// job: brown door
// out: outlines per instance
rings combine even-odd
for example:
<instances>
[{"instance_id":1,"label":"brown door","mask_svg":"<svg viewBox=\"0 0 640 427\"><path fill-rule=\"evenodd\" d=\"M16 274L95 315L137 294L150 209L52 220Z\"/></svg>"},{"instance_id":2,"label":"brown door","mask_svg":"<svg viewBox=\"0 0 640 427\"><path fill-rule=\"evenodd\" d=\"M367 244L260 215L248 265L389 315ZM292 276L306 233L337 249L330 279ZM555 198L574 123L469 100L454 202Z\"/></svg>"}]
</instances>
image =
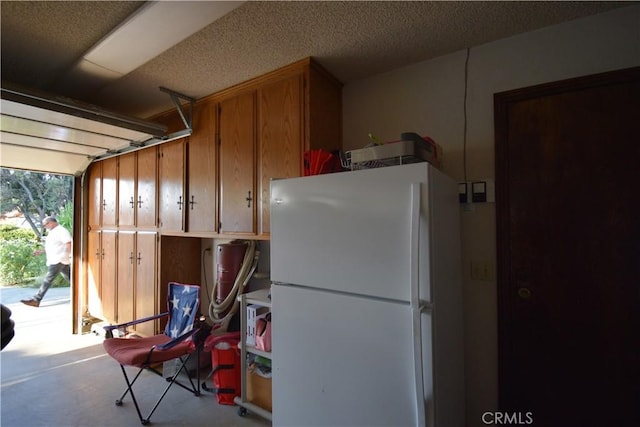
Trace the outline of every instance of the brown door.
<instances>
[{"instance_id":1,"label":"brown door","mask_svg":"<svg viewBox=\"0 0 640 427\"><path fill-rule=\"evenodd\" d=\"M298 75L267 85L259 90L258 128L259 132L259 181L259 234L269 234L270 212L269 206L270 200L270 183L272 179L296 177L301 175L301 167L303 134L302 75Z\"/></svg>"},{"instance_id":2,"label":"brown door","mask_svg":"<svg viewBox=\"0 0 640 427\"><path fill-rule=\"evenodd\" d=\"M158 301L159 296L156 287L156 248L157 234L153 232L137 232L137 249L135 261L135 285L136 289L135 294L135 318L139 319L158 314L166 309L166 301ZM136 331L140 334L146 336L154 335L157 331L157 321L150 321L136 325Z\"/></svg>"},{"instance_id":3,"label":"brown door","mask_svg":"<svg viewBox=\"0 0 640 427\"><path fill-rule=\"evenodd\" d=\"M86 279L87 287L86 291L88 308L90 314L95 317L102 317L101 288L101 262L102 258L101 237L101 231L89 231L87 239L87 275Z\"/></svg>"},{"instance_id":4,"label":"brown door","mask_svg":"<svg viewBox=\"0 0 640 427\"><path fill-rule=\"evenodd\" d=\"M150 147L137 152L137 194L136 205L137 223L138 227L156 227L156 202L157 180L157 147Z\"/></svg>"},{"instance_id":5,"label":"brown door","mask_svg":"<svg viewBox=\"0 0 640 427\"><path fill-rule=\"evenodd\" d=\"M220 109L220 162L219 166L220 174L220 225L219 232L224 233L255 233L255 202L256 198L254 186L255 168L255 92L248 92L221 102Z\"/></svg>"},{"instance_id":6,"label":"brown door","mask_svg":"<svg viewBox=\"0 0 640 427\"><path fill-rule=\"evenodd\" d=\"M136 153L130 153L120 156L119 160L118 179L118 226L134 226L135 200L135 196Z\"/></svg>"},{"instance_id":7,"label":"brown door","mask_svg":"<svg viewBox=\"0 0 640 427\"><path fill-rule=\"evenodd\" d=\"M189 194L186 206L188 231L215 231L216 227L215 212L216 188L216 165L215 140L216 124L215 103L210 102L197 105L194 111L193 125L194 133L190 136L188 144L188 188Z\"/></svg>"},{"instance_id":8,"label":"brown door","mask_svg":"<svg viewBox=\"0 0 640 427\"><path fill-rule=\"evenodd\" d=\"M101 227L102 199L102 162L95 162L90 165L89 170L89 183L88 216L88 225L90 230L97 229Z\"/></svg>"},{"instance_id":9,"label":"brown door","mask_svg":"<svg viewBox=\"0 0 640 427\"><path fill-rule=\"evenodd\" d=\"M118 206L117 205L117 175L118 157L113 157L103 160L102 163L102 226L116 226Z\"/></svg>"},{"instance_id":10,"label":"brown door","mask_svg":"<svg viewBox=\"0 0 640 427\"><path fill-rule=\"evenodd\" d=\"M159 190L159 205L160 227L165 231L184 231L185 189L184 191L185 173L185 139L164 143L160 147L160 162L159 167L160 171Z\"/></svg>"},{"instance_id":11,"label":"brown door","mask_svg":"<svg viewBox=\"0 0 640 427\"><path fill-rule=\"evenodd\" d=\"M117 232L114 230L103 230L101 240L102 259L101 262L101 283L100 287L101 291L100 295L102 307L103 318L110 322L115 322L117 315Z\"/></svg>"},{"instance_id":12,"label":"brown door","mask_svg":"<svg viewBox=\"0 0 640 427\"><path fill-rule=\"evenodd\" d=\"M636 68L497 94L495 98L497 187L499 335L499 388L501 411L528 413L536 426L640 426L640 190L640 69Z\"/></svg>"},{"instance_id":13,"label":"brown door","mask_svg":"<svg viewBox=\"0 0 640 427\"><path fill-rule=\"evenodd\" d=\"M135 265L135 232L131 231L119 231L117 241L117 256L118 260L117 269L117 315L116 322L121 323L128 322L134 320L134 287L135 283L134 279Z\"/></svg>"}]
</instances>

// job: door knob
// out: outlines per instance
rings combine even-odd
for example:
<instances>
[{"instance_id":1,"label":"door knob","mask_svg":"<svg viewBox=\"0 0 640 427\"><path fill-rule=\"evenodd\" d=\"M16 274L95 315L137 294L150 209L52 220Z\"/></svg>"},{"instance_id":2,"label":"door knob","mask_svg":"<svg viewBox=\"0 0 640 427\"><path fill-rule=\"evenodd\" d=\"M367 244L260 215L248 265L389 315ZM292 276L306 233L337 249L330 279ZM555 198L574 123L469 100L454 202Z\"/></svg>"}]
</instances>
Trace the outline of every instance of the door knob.
<instances>
[{"instance_id":1,"label":"door knob","mask_svg":"<svg viewBox=\"0 0 640 427\"><path fill-rule=\"evenodd\" d=\"M518 296L523 299L527 299L531 297L531 290L528 288L524 287L520 287L517 291Z\"/></svg>"}]
</instances>

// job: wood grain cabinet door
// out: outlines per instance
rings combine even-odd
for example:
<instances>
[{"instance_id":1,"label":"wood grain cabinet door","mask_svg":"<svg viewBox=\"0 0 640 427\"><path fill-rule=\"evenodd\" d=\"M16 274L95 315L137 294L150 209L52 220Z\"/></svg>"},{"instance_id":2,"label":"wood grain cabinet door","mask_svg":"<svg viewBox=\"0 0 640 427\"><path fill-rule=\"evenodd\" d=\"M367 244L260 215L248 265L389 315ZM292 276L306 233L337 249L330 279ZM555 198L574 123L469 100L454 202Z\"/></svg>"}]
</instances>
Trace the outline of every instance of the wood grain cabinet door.
<instances>
[{"instance_id":1,"label":"wood grain cabinet door","mask_svg":"<svg viewBox=\"0 0 640 427\"><path fill-rule=\"evenodd\" d=\"M118 256L117 281L117 322L122 323L134 320L134 293L135 253L135 232L131 231L120 231L118 234L117 244L118 248L117 252Z\"/></svg>"},{"instance_id":2,"label":"wood grain cabinet door","mask_svg":"<svg viewBox=\"0 0 640 427\"><path fill-rule=\"evenodd\" d=\"M107 227L113 227L117 225L117 173L118 157L113 157L102 161L102 226Z\"/></svg>"},{"instance_id":3,"label":"wood grain cabinet door","mask_svg":"<svg viewBox=\"0 0 640 427\"><path fill-rule=\"evenodd\" d=\"M150 147L137 152L137 196L135 201L136 207L137 227L155 227L157 224L157 198L156 194L157 190L157 172L158 156L157 147Z\"/></svg>"},{"instance_id":4,"label":"wood grain cabinet door","mask_svg":"<svg viewBox=\"0 0 640 427\"><path fill-rule=\"evenodd\" d=\"M120 156L118 169L118 222L119 226L135 226L135 184L136 162L136 153L130 153Z\"/></svg>"},{"instance_id":5,"label":"wood grain cabinet door","mask_svg":"<svg viewBox=\"0 0 640 427\"><path fill-rule=\"evenodd\" d=\"M303 111L302 98L303 82L302 75L296 75L261 88L258 92L259 101L258 112L258 152L259 218L259 234L269 234L269 218L270 183L272 179L296 177L301 175L302 165L303 127Z\"/></svg>"},{"instance_id":6,"label":"wood grain cabinet door","mask_svg":"<svg viewBox=\"0 0 640 427\"><path fill-rule=\"evenodd\" d=\"M215 205L216 197L216 152L215 148L216 132L216 104L212 103L198 104L194 110L193 127L193 133L188 140L188 197L186 201L187 227L189 232L216 231L216 209Z\"/></svg>"},{"instance_id":7,"label":"wood grain cabinet door","mask_svg":"<svg viewBox=\"0 0 640 427\"><path fill-rule=\"evenodd\" d=\"M89 186L88 190L89 194L88 205L88 220L89 230L99 229L101 225L102 201L102 162L94 162L89 169Z\"/></svg>"},{"instance_id":8,"label":"wood grain cabinet door","mask_svg":"<svg viewBox=\"0 0 640 427\"><path fill-rule=\"evenodd\" d=\"M160 226L163 231L184 231L185 193L184 185L185 179L185 140L177 140L160 145L160 157L159 206Z\"/></svg>"},{"instance_id":9,"label":"wood grain cabinet door","mask_svg":"<svg viewBox=\"0 0 640 427\"><path fill-rule=\"evenodd\" d=\"M220 157L219 161L220 177L220 233L255 234L255 213L256 209L255 180L255 92L248 92L221 102L219 119L220 127Z\"/></svg>"},{"instance_id":10,"label":"wood grain cabinet door","mask_svg":"<svg viewBox=\"0 0 640 427\"><path fill-rule=\"evenodd\" d=\"M157 247L157 233L153 232L138 232L136 241L135 276L135 317L138 319L154 315L164 310L165 301L159 301L160 296L157 287L156 273L157 259L156 249ZM159 330L157 321L145 322L136 326L136 331L142 335L147 336L153 335Z\"/></svg>"},{"instance_id":11,"label":"wood grain cabinet door","mask_svg":"<svg viewBox=\"0 0 640 427\"><path fill-rule=\"evenodd\" d=\"M101 240L101 231L89 231L87 241L87 275L86 279L87 287L87 301L89 313L93 316L98 318L102 318L101 289L101 261L102 257Z\"/></svg>"},{"instance_id":12,"label":"wood grain cabinet door","mask_svg":"<svg viewBox=\"0 0 640 427\"><path fill-rule=\"evenodd\" d=\"M112 322L116 322L117 286L116 282L117 278L117 232L113 230L103 230L101 241L102 250L101 281L101 291L100 296L102 304L102 313L105 320Z\"/></svg>"}]
</instances>

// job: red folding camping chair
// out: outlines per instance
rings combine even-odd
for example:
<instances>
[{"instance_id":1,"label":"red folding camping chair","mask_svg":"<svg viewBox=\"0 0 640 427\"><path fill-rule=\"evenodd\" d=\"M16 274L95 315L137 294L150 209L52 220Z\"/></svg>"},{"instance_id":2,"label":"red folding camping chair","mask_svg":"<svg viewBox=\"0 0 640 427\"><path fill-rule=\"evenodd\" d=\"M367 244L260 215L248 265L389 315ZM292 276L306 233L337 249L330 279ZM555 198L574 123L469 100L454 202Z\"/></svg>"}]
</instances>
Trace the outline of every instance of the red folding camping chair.
<instances>
[{"instance_id":1,"label":"red folding camping chair","mask_svg":"<svg viewBox=\"0 0 640 427\"><path fill-rule=\"evenodd\" d=\"M202 320L199 313L200 297L200 287L196 285L186 285L171 282L169 286L168 295L168 312L153 316L117 325L105 326L107 337L103 343L106 352L119 363L126 382L127 388L119 399L115 402L117 406L121 406L126 395L130 394L142 425L148 424L150 418L173 384L177 385L191 392L196 396L200 396L199 355L202 345L198 332L201 328ZM158 370L157 366L175 359L179 360L175 373L171 377L166 379L168 384L147 416L143 417L132 388L134 384L145 369L163 377L163 372ZM113 338L113 330L125 330L129 326L157 319L168 315L168 321L163 334L147 337ZM195 384L187 374L190 386L178 381L178 377L181 372L186 372L185 365L194 352L197 357L197 378ZM127 375L126 366L140 368L132 381Z\"/></svg>"}]
</instances>

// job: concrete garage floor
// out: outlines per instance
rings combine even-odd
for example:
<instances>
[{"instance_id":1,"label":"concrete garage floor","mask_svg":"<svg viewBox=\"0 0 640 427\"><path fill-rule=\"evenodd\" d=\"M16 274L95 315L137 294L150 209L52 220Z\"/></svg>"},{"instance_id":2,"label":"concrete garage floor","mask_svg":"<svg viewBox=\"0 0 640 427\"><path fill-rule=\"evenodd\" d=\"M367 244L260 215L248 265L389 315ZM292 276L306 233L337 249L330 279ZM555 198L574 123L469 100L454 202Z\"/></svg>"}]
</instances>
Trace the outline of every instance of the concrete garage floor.
<instances>
[{"instance_id":1,"label":"concrete garage floor","mask_svg":"<svg viewBox=\"0 0 640 427\"><path fill-rule=\"evenodd\" d=\"M38 309L23 305L19 300L33 295L35 289L0 288L0 301L12 311L16 335L0 354L1 406L0 423L2 427L46 426L51 427L124 427L141 425L129 395L121 408L113 404L125 389L125 383L118 364L105 354L101 343L102 339L94 334L74 335L70 334L70 301L69 288L52 288ZM250 413L243 417L237 415L237 406L218 405L214 394L205 391L198 397L174 385L151 417L151 424L157 426L210 426L233 427L271 427L270 422ZM138 381L136 394L145 416L166 384L161 378L146 371ZM207 384L212 386L209 378Z\"/></svg>"}]
</instances>

